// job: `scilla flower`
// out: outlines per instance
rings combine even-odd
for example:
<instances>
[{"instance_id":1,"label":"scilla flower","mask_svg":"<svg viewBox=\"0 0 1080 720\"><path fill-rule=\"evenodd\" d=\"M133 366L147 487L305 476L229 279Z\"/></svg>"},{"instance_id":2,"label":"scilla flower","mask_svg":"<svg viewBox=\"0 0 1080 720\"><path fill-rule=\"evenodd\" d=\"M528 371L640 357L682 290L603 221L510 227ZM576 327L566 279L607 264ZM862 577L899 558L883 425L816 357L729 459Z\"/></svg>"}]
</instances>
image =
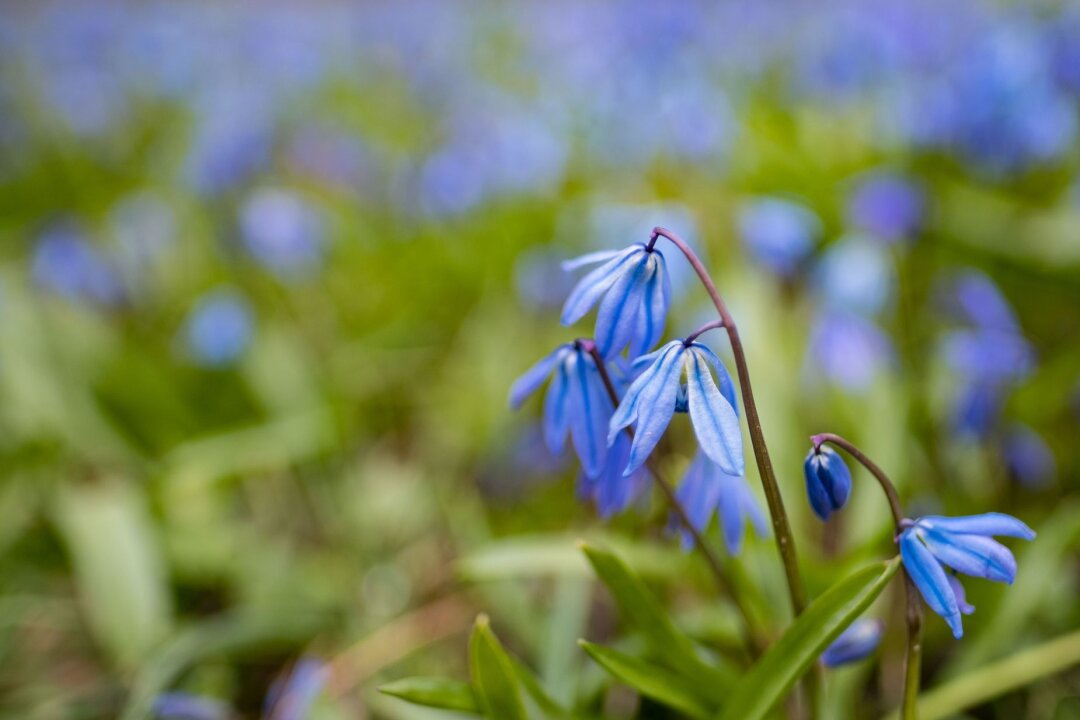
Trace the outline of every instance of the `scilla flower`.
<instances>
[{"instance_id":1,"label":"scilla flower","mask_svg":"<svg viewBox=\"0 0 1080 720\"><path fill-rule=\"evenodd\" d=\"M718 513L726 548L731 555L739 553L745 533L745 519L748 518L759 536L769 536L769 527L759 506L744 478L726 473L699 450L677 490L677 496L694 528L704 533L714 513ZM689 531L681 530L683 549L690 549L694 543Z\"/></svg>"},{"instance_id":2,"label":"scilla flower","mask_svg":"<svg viewBox=\"0 0 1080 720\"><path fill-rule=\"evenodd\" d=\"M628 476L643 464L659 440L675 412L684 369L686 373L687 406L696 435L704 453L729 475L742 476L744 472L744 459L734 386L731 377L717 356L706 346L693 340L691 335L690 342L675 340L652 353L638 358L634 366L648 366L632 383L611 419L608 440L610 445L622 429L636 423L634 440L624 475ZM716 370L719 388L709 368L710 364Z\"/></svg>"},{"instance_id":3,"label":"scilla flower","mask_svg":"<svg viewBox=\"0 0 1080 720\"><path fill-rule=\"evenodd\" d=\"M594 361L583 341L562 345L534 365L513 384L510 393L510 405L515 408L540 387L550 375L551 379L544 401L542 430L545 441L553 454L560 454L564 448L566 436L570 435L584 471L589 478L596 478L603 469L608 450L604 439L613 407Z\"/></svg>"},{"instance_id":4,"label":"scilla flower","mask_svg":"<svg viewBox=\"0 0 1080 720\"><path fill-rule=\"evenodd\" d=\"M858 619L847 628L821 655L821 661L827 667L832 668L862 660L874 652L880 643L883 634L884 624L880 619Z\"/></svg>"},{"instance_id":5,"label":"scilla flower","mask_svg":"<svg viewBox=\"0 0 1080 720\"><path fill-rule=\"evenodd\" d=\"M1012 584L1016 574L1016 562L1011 552L992 538L997 535L1033 540L1035 533L1020 520L1005 514L988 513L979 515L959 517L925 516L909 523L901 533L898 541L904 567L931 609L945 619L957 639L963 635L961 613L967 614L974 609L967 604L957 579L946 573L945 566L966 575Z\"/></svg>"},{"instance_id":6,"label":"scilla flower","mask_svg":"<svg viewBox=\"0 0 1080 720\"><path fill-rule=\"evenodd\" d=\"M628 508L647 488L649 476L644 468L639 469L629 477L623 477L622 470L627 463L631 445L628 434L621 433L609 449L602 470L593 478L582 472L578 486L579 497L593 503L599 516L603 518L608 518Z\"/></svg>"},{"instance_id":7,"label":"scilla flower","mask_svg":"<svg viewBox=\"0 0 1080 720\"><path fill-rule=\"evenodd\" d=\"M840 510L848 500L852 483L850 472L838 453L827 447L820 446L811 450L804 461L804 471L808 496L812 509L823 521L827 521L832 512Z\"/></svg>"},{"instance_id":8,"label":"scilla flower","mask_svg":"<svg viewBox=\"0 0 1080 720\"><path fill-rule=\"evenodd\" d=\"M600 303L595 332L595 342L603 357L612 358L629 345L631 358L644 354L658 342L663 333L671 292L671 286L663 256L660 251L639 243L623 250L590 253L562 264L566 271L597 263L602 263L579 281L564 304L561 320L564 325L572 325L582 318L595 304Z\"/></svg>"}]
</instances>

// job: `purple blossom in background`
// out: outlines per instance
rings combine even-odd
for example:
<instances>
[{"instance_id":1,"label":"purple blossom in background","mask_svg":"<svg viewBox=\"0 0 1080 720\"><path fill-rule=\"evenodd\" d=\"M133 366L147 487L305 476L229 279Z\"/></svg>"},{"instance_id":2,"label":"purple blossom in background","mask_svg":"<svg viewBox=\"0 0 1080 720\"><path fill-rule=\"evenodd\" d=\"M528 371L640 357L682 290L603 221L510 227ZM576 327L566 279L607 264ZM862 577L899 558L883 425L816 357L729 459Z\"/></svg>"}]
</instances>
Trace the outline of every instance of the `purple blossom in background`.
<instances>
[{"instance_id":1,"label":"purple blossom in background","mask_svg":"<svg viewBox=\"0 0 1080 720\"><path fill-rule=\"evenodd\" d=\"M876 619L858 619L847 628L826 650L821 656L822 663L827 667L832 668L860 661L866 658L874 652L880 644L884 631L885 626L883 621Z\"/></svg>"},{"instance_id":2,"label":"purple blossom in background","mask_svg":"<svg viewBox=\"0 0 1080 720\"><path fill-rule=\"evenodd\" d=\"M785 277L792 275L813 250L823 231L822 223L816 214L808 208L796 202L779 198L761 197L744 203L739 212L737 222L740 237L754 259L775 273Z\"/></svg>"},{"instance_id":3,"label":"purple blossom in background","mask_svg":"<svg viewBox=\"0 0 1080 720\"><path fill-rule=\"evenodd\" d=\"M862 177L850 196L847 210L848 224L881 240L892 242L908 239L916 233L924 218L926 200L922 189L912 180L903 176L885 171L879 171Z\"/></svg>"},{"instance_id":4,"label":"purple blossom in background","mask_svg":"<svg viewBox=\"0 0 1080 720\"><path fill-rule=\"evenodd\" d=\"M745 522L748 518L758 537L768 537L770 533L769 525L758 503L744 477L726 473L703 452L699 449L677 489L677 497L694 528L700 533L704 533L714 514L718 516L726 548L731 555L737 555L741 549L745 533ZM693 539L690 533L684 529L679 529L683 550L689 550L693 545Z\"/></svg>"},{"instance_id":5,"label":"purple blossom in background","mask_svg":"<svg viewBox=\"0 0 1080 720\"><path fill-rule=\"evenodd\" d=\"M266 696L263 715L274 720L307 720L311 707L329 679L329 669L325 663L320 660L312 658L302 658L294 667L287 677L276 681Z\"/></svg>"},{"instance_id":6,"label":"purple blossom in background","mask_svg":"<svg viewBox=\"0 0 1080 720\"><path fill-rule=\"evenodd\" d=\"M823 254L814 270L814 286L828 307L849 313L859 313L865 316L871 316L883 310L892 299L895 283L895 271L892 260L885 248L872 240L862 236L847 236L830 246Z\"/></svg>"},{"instance_id":7,"label":"purple blossom in background","mask_svg":"<svg viewBox=\"0 0 1080 720\"><path fill-rule=\"evenodd\" d=\"M252 312L246 300L236 291L229 289L219 289L203 295L189 313L185 323L183 334L188 351L199 365L214 368L226 366L236 360L249 346L254 332Z\"/></svg>"},{"instance_id":8,"label":"purple blossom in background","mask_svg":"<svg viewBox=\"0 0 1080 720\"><path fill-rule=\"evenodd\" d=\"M953 433L959 437L970 437L978 439L985 439L989 437L1001 413L1001 409L1004 402L1002 389L999 384L983 382L975 379L963 381L953 405L951 425Z\"/></svg>"},{"instance_id":9,"label":"purple blossom in background","mask_svg":"<svg viewBox=\"0 0 1080 720\"><path fill-rule=\"evenodd\" d=\"M850 392L859 393L867 391L880 371L891 363L894 354L890 340L873 322L857 314L835 310L826 310L818 314L811 329L808 359L809 372L822 374L826 379Z\"/></svg>"},{"instance_id":10,"label":"purple blossom in background","mask_svg":"<svg viewBox=\"0 0 1080 720\"><path fill-rule=\"evenodd\" d=\"M312 269L321 259L323 239L323 220L316 210L296 193L280 188L263 188L253 193L246 201L240 211L240 231L246 247L252 256L268 269L282 277L294 277Z\"/></svg>"},{"instance_id":11,"label":"purple blossom in background","mask_svg":"<svg viewBox=\"0 0 1080 720\"><path fill-rule=\"evenodd\" d=\"M43 289L72 301L84 301L104 306L115 306L123 300L124 292L116 270L106 257L73 225L64 223L51 226L39 236L31 262L31 272L35 282Z\"/></svg>"},{"instance_id":12,"label":"purple blossom in background","mask_svg":"<svg viewBox=\"0 0 1080 720\"><path fill-rule=\"evenodd\" d=\"M930 608L945 619L957 639L963 635L961 614L972 609L957 592L958 581L946 573L945 567L967 575L1012 584L1017 572L1015 559L1007 548L994 540L992 536L1005 536L1033 540L1036 533L1016 518L1000 513L958 517L926 516L908 523L898 539L904 567Z\"/></svg>"},{"instance_id":13,"label":"purple blossom in background","mask_svg":"<svg viewBox=\"0 0 1080 720\"><path fill-rule=\"evenodd\" d=\"M246 87L229 87L216 90L201 98L197 108L196 129L188 150L185 167L186 179L196 192L208 196L227 192L253 180L270 163L274 134L274 124L266 99Z\"/></svg>"},{"instance_id":14,"label":"purple blossom in background","mask_svg":"<svg viewBox=\"0 0 1080 720\"><path fill-rule=\"evenodd\" d=\"M1042 436L1029 427L1016 424L1009 428L1002 440L1002 454L1010 475L1022 485L1031 488L1045 488L1053 482L1056 474L1056 461L1053 453Z\"/></svg>"}]
</instances>

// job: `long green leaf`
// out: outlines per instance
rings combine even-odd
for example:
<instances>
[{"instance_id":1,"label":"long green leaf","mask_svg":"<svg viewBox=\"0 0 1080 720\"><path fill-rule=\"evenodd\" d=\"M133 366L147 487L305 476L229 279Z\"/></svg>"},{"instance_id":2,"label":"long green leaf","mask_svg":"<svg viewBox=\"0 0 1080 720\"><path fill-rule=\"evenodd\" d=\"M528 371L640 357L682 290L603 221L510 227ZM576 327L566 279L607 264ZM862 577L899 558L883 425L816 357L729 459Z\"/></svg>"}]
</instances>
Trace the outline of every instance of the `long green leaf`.
<instances>
[{"instance_id":1,"label":"long green leaf","mask_svg":"<svg viewBox=\"0 0 1080 720\"><path fill-rule=\"evenodd\" d=\"M813 602L739 682L725 704L720 720L760 720L782 698L835 638L862 613L881 592L898 570L900 561L898 557L883 565L877 564L859 571L832 587Z\"/></svg>"},{"instance_id":2,"label":"long green leaf","mask_svg":"<svg viewBox=\"0 0 1080 720\"><path fill-rule=\"evenodd\" d=\"M582 549L600 579L611 593L626 621L643 635L656 658L674 670L710 689L716 696L720 696L733 681L734 671L730 666L712 666L702 660L692 640L678 629L660 604L637 576L631 572L621 560L611 553L583 543Z\"/></svg>"},{"instance_id":3,"label":"long green leaf","mask_svg":"<svg viewBox=\"0 0 1080 720\"><path fill-rule=\"evenodd\" d=\"M1007 658L966 674L920 696L918 704L918 717L922 720L938 720L949 717L1043 678L1080 664L1080 630L1018 653ZM894 720L900 716L896 712L887 717Z\"/></svg>"},{"instance_id":4,"label":"long green leaf","mask_svg":"<svg viewBox=\"0 0 1080 720\"><path fill-rule=\"evenodd\" d=\"M479 615L475 623L469 645L470 670L474 687L486 716L492 720L527 720L513 663L492 631L486 615Z\"/></svg>"},{"instance_id":5,"label":"long green leaf","mask_svg":"<svg viewBox=\"0 0 1080 720\"><path fill-rule=\"evenodd\" d=\"M610 648L593 644L582 640L578 643L593 659L617 679L635 689L642 694L696 719L705 719L711 717L711 711L695 690L695 684L681 676L635 657Z\"/></svg>"},{"instance_id":6,"label":"long green leaf","mask_svg":"<svg viewBox=\"0 0 1080 720\"><path fill-rule=\"evenodd\" d=\"M479 715L481 710L471 687L468 683L442 678L414 677L396 681L379 687L380 692L405 700L414 704L443 709L455 710Z\"/></svg>"}]
</instances>

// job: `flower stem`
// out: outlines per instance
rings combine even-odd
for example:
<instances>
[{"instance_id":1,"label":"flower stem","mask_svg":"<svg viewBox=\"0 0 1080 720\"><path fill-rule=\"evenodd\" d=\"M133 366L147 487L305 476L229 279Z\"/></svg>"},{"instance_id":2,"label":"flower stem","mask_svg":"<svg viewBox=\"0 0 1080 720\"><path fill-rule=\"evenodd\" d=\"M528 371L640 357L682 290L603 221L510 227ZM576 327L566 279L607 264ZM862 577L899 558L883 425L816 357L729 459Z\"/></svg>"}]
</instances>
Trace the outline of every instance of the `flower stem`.
<instances>
[{"instance_id":1,"label":"flower stem","mask_svg":"<svg viewBox=\"0 0 1080 720\"><path fill-rule=\"evenodd\" d=\"M684 254L703 284L720 317L720 325L726 329L735 362L750 435L757 465L765 493L774 533L785 572L791 604L795 615L801 614L807 604L806 595L799 569L793 537L766 444L753 394L747 361L737 327L709 274L695 252L679 237L663 227L655 227L650 241L650 246L655 243L658 237L663 237L671 242Z\"/></svg>"},{"instance_id":2,"label":"flower stem","mask_svg":"<svg viewBox=\"0 0 1080 720\"><path fill-rule=\"evenodd\" d=\"M744 623L752 654L755 658L764 651L766 643L763 634L757 624L752 613L739 594L735 590L735 586L719 559L706 543L700 532L696 529L679 501L672 485L663 478L654 460L650 458L646 463L649 472L665 497L667 503L675 514L683 527L691 536L696 547L705 559L722 592L726 591L733 601ZM585 339L578 341L583 349L591 355L614 407L619 405L620 398L607 370L606 364L592 340ZM632 440L634 434L632 428L626 426L625 430Z\"/></svg>"},{"instance_id":3,"label":"flower stem","mask_svg":"<svg viewBox=\"0 0 1080 720\"><path fill-rule=\"evenodd\" d=\"M923 612L918 592L905 567L906 619L908 632L905 665L905 678L901 709L902 720L916 720L921 668L921 643ZM829 443L844 450L869 471L878 482L887 498L893 518L897 536L902 531L905 518L898 494L894 485L883 470L850 441L831 433L823 433L810 437L815 449L825 443Z\"/></svg>"}]
</instances>

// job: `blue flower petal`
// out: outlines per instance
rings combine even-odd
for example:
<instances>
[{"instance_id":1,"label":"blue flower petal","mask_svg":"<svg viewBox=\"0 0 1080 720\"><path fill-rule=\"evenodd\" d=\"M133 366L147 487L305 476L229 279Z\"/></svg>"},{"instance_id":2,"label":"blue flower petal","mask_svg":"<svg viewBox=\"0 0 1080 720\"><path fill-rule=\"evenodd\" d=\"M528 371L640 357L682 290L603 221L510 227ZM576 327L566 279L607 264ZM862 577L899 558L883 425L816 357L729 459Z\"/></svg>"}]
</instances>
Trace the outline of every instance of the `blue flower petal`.
<instances>
[{"instance_id":1,"label":"blue flower petal","mask_svg":"<svg viewBox=\"0 0 1080 720\"><path fill-rule=\"evenodd\" d=\"M649 253L641 257L636 266L623 272L613 284L601 303L597 317L595 340L597 347L604 358L611 358L623 350L632 339L645 295L649 269Z\"/></svg>"},{"instance_id":2,"label":"blue flower petal","mask_svg":"<svg viewBox=\"0 0 1080 720\"><path fill-rule=\"evenodd\" d=\"M695 341L691 346L699 351L702 355L716 371L720 392L728 401L737 415L739 414L735 385L730 374L718 356L707 346L702 343Z\"/></svg>"},{"instance_id":3,"label":"blue flower petal","mask_svg":"<svg viewBox=\"0 0 1080 720\"><path fill-rule=\"evenodd\" d=\"M967 575L1011 584L1016 577L1016 562L1012 554L1007 548L991 538L980 535L969 535L943 532L938 530L918 528L917 532L931 553L943 564Z\"/></svg>"},{"instance_id":4,"label":"blue flower petal","mask_svg":"<svg viewBox=\"0 0 1080 720\"><path fill-rule=\"evenodd\" d=\"M899 545L903 564L908 574L931 609L945 619L956 638L961 638L963 631L959 608L955 596L944 571L939 563L910 529L900 534Z\"/></svg>"},{"instance_id":5,"label":"blue flower petal","mask_svg":"<svg viewBox=\"0 0 1080 720\"><path fill-rule=\"evenodd\" d=\"M545 444L553 455L561 455L565 446L565 442L569 429L569 380L565 363L561 363L555 369L544 400L543 423L542 428Z\"/></svg>"},{"instance_id":6,"label":"blue flower petal","mask_svg":"<svg viewBox=\"0 0 1080 720\"><path fill-rule=\"evenodd\" d=\"M1036 533L1025 524L1016 518L1002 513L986 513L978 515L954 517L936 516L926 516L918 519L921 526L934 528L953 533L973 534L991 536L995 535L1021 538L1029 541L1036 537Z\"/></svg>"},{"instance_id":7,"label":"blue flower petal","mask_svg":"<svg viewBox=\"0 0 1080 720\"><path fill-rule=\"evenodd\" d=\"M872 619L858 619L843 632L826 650L821 656L821 660L826 667L834 667L864 659L874 651L880 643L885 625L880 620Z\"/></svg>"},{"instance_id":8,"label":"blue flower petal","mask_svg":"<svg viewBox=\"0 0 1080 720\"><path fill-rule=\"evenodd\" d=\"M563 261L560 265L563 271L573 271L585 266L608 261L625 251L623 250L606 250L588 253L575 258Z\"/></svg>"},{"instance_id":9,"label":"blue flower petal","mask_svg":"<svg viewBox=\"0 0 1080 720\"><path fill-rule=\"evenodd\" d=\"M717 484L719 491L717 502L717 506L726 547L730 555L737 555L741 549L745 532L743 511L744 505L741 501L741 496L745 489L745 481L741 478L719 471L717 475Z\"/></svg>"},{"instance_id":10,"label":"blue flower petal","mask_svg":"<svg viewBox=\"0 0 1080 720\"><path fill-rule=\"evenodd\" d=\"M675 411L675 401L680 382L685 347L680 343L673 343L670 351L664 354L657 363L658 367L651 380L641 389L640 396L637 400L637 423L628 466L624 471L624 475L629 475L642 465L661 438Z\"/></svg>"},{"instance_id":11,"label":"blue flower petal","mask_svg":"<svg viewBox=\"0 0 1080 720\"><path fill-rule=\"evenodd\" d=\"M608 445L612 444L616 435L624 428L632 424L638 419L639 409L645 390L653 383L663 367L663 360L667 353L682 347L682 341L672 341L655 352L650 354L654 359L653 363L635 379L623 397L610 422L608 437Z\"/></svg>"},{"instance_id":12,"label":"blue flower petal","mask_svg":"<svg viewBox=\"0 0 1080 720\"><path fill-rule=\"evenodd\" d=\"M807 456L804 462L804 473L808 498L813 511L823 522L827 522L834 509L831 495L828 489L826 480L823 476L822 460L820 458L820 453L812 449Z\"/></svg>"},{"instance_id":13,"label":"blue flower petal","mask_svg":"<svg viewBox=\"0 0 1080 720\"><path fill-rule=\"evenodd\" d=\"M640 254L645 253L644 246L634 245L624 250L601 266L593 270L583 277L571 292L563 308L561 319L562 324L571 325L581 319L616 281L622 274L630 269Z\"/></svg>"},{"instance_id":14,"label":"blue flower petal","mask_svg":"<svg viewBox=\"0 0 1080 720\"><path fill-rule=\"evenodd\" d=\"M707 361L703 358L699 349L695 348L688 353L687 380L689 399L689 410L695 433L703 450L723 471L741 477L745 469L742 444L742 438L738 417L729 401L721 393L714 381Z\"/></svg>"},{"instance_id":15,"label":"blue flower petal","mask_svg":"<svg viewBox=\"0 0 1080 720\"><path fill-rule=\"evenodd\" d=\"M624 432L617 437L614 444L609 448L603 471L593 483L592 496L600 518L607 518L626 509L645 490L649 477L647 472L643 469L629 477L624 477L621 472L628 460L630 449L630 439Z\"/></svg>"},{"instance_id":16,"label":"blue flower petal","mask_svg":"<svg viewBox=\"0 0 1080 720\"><path fill-rule=\"evenodd\" d=\"M586 474L594 479L603 468L607 448L604 437L612 411L611 404L592 359L581 350L577 350L566 363L570 389L570 430L573 443Z\"/></svg>"},{"instance_id":17,"label":"blue flower petal","mask_svg":"<svg viewBox=\"0 0 1080 720\"><path fill-rule=\"evenodd\" d=\"M643 300L638 313L629 351L631 357L641 356L656 344L662 336L670 303L671 285L663 255L657 250L650 254L648 262L650 267Z\"/></svg>"},{"instance_id":18,"label":"blue flower petal","mask_svg":"<svg viewBox=\"0 0 1080 720\"><path fill-rule=\"evenodd\" d=\"M635 358L631 364L630 371L630 375L639 375L645 369L653 364L657 358L675 342L681 343L681 341L672 341L660 347L653 351Z\"/></svg>"},{"instance_id":19,"label":"blue flower petal","mask_svg":"<svg viewBox=\"0 0 1080 720\"><path fill-rule=\"evenodd\" d=\"M966 602L966 592L960 580L954 574L949 574L947 577L951 588L956 599L960 612L965 615L972 615L975 611L975 607Z\"/></svg>"},{"instance_id":20,"label":"blue flower petal","mask_svg":"<svg viewBox=\"0 0 1080 720\"><path fill-rule=\"evenodd\" d=\"M676 497L693 527L699 532L704 532L720 498L720 487L714 477L716 467L703 453L697 452L676 492ZM681 545L684 550L690 550L694 543L692 534L678 524L681 540Z\"/></svg>"},{"instance_id":21,"label":"blue flower petal","mask_svg":"<svg viewBox=\"0 0 1080 720\"><path fill-rule=\"evenodd\" d=\"M518 408L525 399L539 388L547 378L555 364L564 358L570 345L562 345L536 363L513 383L510 390L509 402L512 408Z\"/></svg>"}]
</instances>

